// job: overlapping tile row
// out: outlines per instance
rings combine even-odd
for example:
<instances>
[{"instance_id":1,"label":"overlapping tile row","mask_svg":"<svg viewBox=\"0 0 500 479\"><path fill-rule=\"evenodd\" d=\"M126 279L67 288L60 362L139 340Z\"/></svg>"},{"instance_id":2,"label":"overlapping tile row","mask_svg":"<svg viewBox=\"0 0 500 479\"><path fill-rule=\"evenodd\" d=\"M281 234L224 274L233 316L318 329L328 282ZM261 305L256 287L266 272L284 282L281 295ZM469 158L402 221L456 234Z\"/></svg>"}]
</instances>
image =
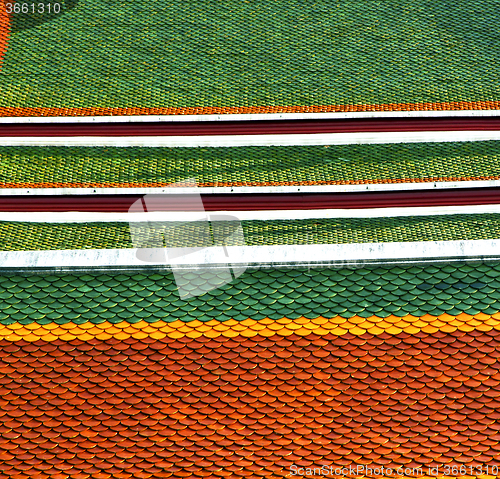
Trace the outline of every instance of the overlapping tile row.
<instances>
[{"instance_id":1,"label":"overlapping tile row","mask_svg":"<svg viewBox=\"0 0 500 479\"><path fill-rule=\"evenodd\" d=\"M180 300L173 273L85 274L74 275L52 274L25 276L5 275L0 277L0 300L3 306L0 312L0 324L7 326L17 325L29 327L55 325L90 325L146 322L151 324L160 321L171 324L177 321L191 322L196 320L204 323L252 320L257 322L267 320L278 322L284 319L307 322L320 318L333 319L340 318L353 323L345 325L346 330L374 317L394 322L395 318L416 320L454 317L460 321L473 321L473 317L484 323L491 318L500 320L500 263L474 263L436 266L376 267L353 269L292 269L248 270L229 284L223 272L186 273L182 280L186 290L198 291L200 285L207 284L214 288L203 295ZM471 322L471 330L482 324Z\"/></svg>"},{"instance_id":2,"label":"overlapping tile row","mask_svg":"<svg viewBox=\"0 0 500 479\"><path fill-rule=\"evenodd\" d=\"M233 320L219 321L215 319L208 321L192 320L188 322L181 320L170 322L159 320L153 322L141 321L132 323L125 321L114 323L107 321L96 324L85 322L80 324L71 322L60 324L53 322L46 324L33 323L25 325L16 322L9 325L0 325L0 337L13 341L22 340L32 342L40 340L49 341L60 339L65 341L82 340L87 341L93 339L106 340L111 338L122 340L132 338L141 340L148 337L160 340L167 338L175 339L184 338L195 339L201 337L216 338L253 337L257 336L266 337L277 335L284 337L295 335L301 336L316 335L333 335L340 336L348 333L356 335L385 333L392 334L406 333L413 334L420 332L430 333L463 331L468 332L476 330L486 332L500 329L500 312L493 314L480 313L471 315L465 313L455 316L445 313L438 316L426 315L419 317L409 315L401 317L393 316L386 317L372 316L365 318L356 315L348 319L338 316L330 318L318 317L311 319L304 317L295 319L283 318L276 320L265 318L260 320L248 319L241 321Z\"/></svg>"},{"instance_id":3,"label":"overlapping tile row","mask_svg":"<svg viewBox=\"0 0 500 479\"><path fill-rule=\"evenodd\" d=\"M363 104L310 105L304 106L268 106L220 107L157 107L151 108L145 107L112 108L91 107L83 108L37 107L0 107L0 117L78 117L99 116L103 117L116 116L133 116L204 115L270 114L295 113L342 113L365 112L392 112L398 111L416 112L453 111L500 110L500 101L462 101L440 102L405 103Z\"/></svg>"},{"instance_id":4,"label":"overlapping tile row","mask_svg":"<svg viewBox=\"0 0 500 479\"><path fill-rule=\"evenodd\" d=\"M2 339L0 346L1 435L0 470L3 477L72 478L285 477L294 467L363 465L419 468L426 473L429 467L464 466L475 470L498 467L500 403L499 399L500 379L499 368L500 332L472 332L384 335L300 336L261 338L206 338L170 340L138 339L98 341L10 342Z\"/></svg>"},{"instance_id":5,"label":"overlapping tile row","mask_svg":"<svg viewBox=\"0 0 500 479\"><path fill-rule=\"evenodd\" d=\"M207 222L203 221L181 222L130 222L49 223L13 221L0 221L0 251L74 250L150 248L167 246L171 248L184 247L208 247L216 245L237 246L344 244L361 243L478 240L500 239L500 215L496 213L465 214L368 218L339 218L296 220L252 220ZM241 227L242 234L231 238L231 233ZM211 223L213 230L208 229Z\"/></svg>"},{"instance_id":6,"label":"overlapping tile row","mask_svg":"<svg viewBox=\"0 0 500 479\"><path fill-rule=\"evenodd\" d=\"M375 8L364 0L341 3L332 10L330 1L322 0L316 3L262 1L257 4L225 0L217 3L154 0L126 5L112 5L105 1L46 0L43 12L32 12L31 3L23 0L12 15L9 27L3 22L3 36L9 28L7 51L3 54L0 111L2 116L47 116L238 113L477 109L498 109L500 94L497 82L498 33L489 27L499 22L495 0L448 4L434 3L423 0L380 4Z\"/></svg>"},{"instance_id":7,"label":"overlapping tile row","mask_svg":"<svg viewBox=\"0 0 500 479\"><path fill-rule=\"evenodd\" d=\"M368 145L294 146L197 148L69 147L0 147L0 188L36 188L163 187L190 178L195 178L199 187L276 186L343 185L461 181L500 179L498 163L500 149L497 141L475 142L415 143L403 144Z\"/></svg>"}]
</instances>

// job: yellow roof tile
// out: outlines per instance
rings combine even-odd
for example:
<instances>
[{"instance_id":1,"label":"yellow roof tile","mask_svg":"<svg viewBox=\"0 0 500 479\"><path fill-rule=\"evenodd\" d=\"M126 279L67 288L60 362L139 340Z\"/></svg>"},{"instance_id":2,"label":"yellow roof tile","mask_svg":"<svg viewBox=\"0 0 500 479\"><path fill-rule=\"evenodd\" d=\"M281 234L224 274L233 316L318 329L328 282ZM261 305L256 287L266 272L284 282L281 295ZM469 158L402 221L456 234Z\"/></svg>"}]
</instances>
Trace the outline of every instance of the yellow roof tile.
<instances>
[{"instance_id":1,"label":"yellow roof tile","mask_svg":"<svg viewBox=\"0 0 500 479\"><path fill-rule=\"evenodd\" d=\"M76 337L76 336L70 333L66 333L62 335L61 334L60 339L67 341L71 341L77 338Z\"/></svg>"},{"instance_id":2,"label":"yellow roof tile","mask_svg":"<svg viewBox=\"0 0 500 479\"><path fill-rule=\"evenodd\" d=\"M276 334L276 332L271 330L267 328L266 329L259 331L258 334L259 336L270 337Z\"/></svg>"},{"instance_id":3,"label":"yellow roof tile","mask_svg":"<svg viewBox=\"0 0 500 479\"><path fill-rule=\"evenodd\" d=\"M239 336L239 332L232 330L234 329L229 329L223 332L222 331L222 336L227 337L235 337Z\"/></svg>"},{"instance_id":4,"label":"yellow roof tile","mask_svg":"<svg viewBox=\"0 0 500 479\"><path fill-rule=\"evenodd\" d=\"M402 329L398 327L394 326L390 326L392 327L387 328L386 332L390 334L398 334L402 332Z\"/></svg>"},{"instance_id":5,"label":"yellow roof tile","mask_svg":"<svg viewBox=\"0 0 500 479\"><path fill-rule=\"evenodd\" d=\"M178 331L175 330L168 334L169 337L176 339L182 338L184 335L184 334Z\"/></svg>"},{"instance_id":6,"label":"yellow roof tile","mask_svg":"<svg viewBox=\"0 0 500 479\"><path fill-rule=\"evenodd\" d=\"M419 332L420 330L421 329L413 325L410 325L404 329L404 333L405 332L409 334L415 334Z\"/></svg>"},{"instance_id":7,"label":"yellow roof tile","mask_svg":"<svg viewBox=\"0 0 500 479\"><path fill-rule=\"evenodd\" d=\"M93 335L86 332L80 332L77 337L78 337L78 339L86 341L89 340L93 339L94 337ZM129 337L130 336L126 335L126 338L117 338L120 339L125 339Z\"/></svg>"},{"instance_id":8,"label":"yellow roof tile","mask_svg":"<svg viewBox=\"0 0 500 479\"><path fill-rule=\"evenodd\" d=\"M311 320L314 324L322 325L327 323L329 320L326 318L322 317L318 317Z\"/></svg>"},{"instance_id":9,"label":"yellow roof tile","mask_svg":"<svg viewBox=\"0 0 500 479\"><path fill-rule=\"evenodd\" d=\"M198 338L204 335L203 334L203 333L197 330L194 330L187 333L186 334L187 337L194 339Z\"/></svg>"}]
</instances>

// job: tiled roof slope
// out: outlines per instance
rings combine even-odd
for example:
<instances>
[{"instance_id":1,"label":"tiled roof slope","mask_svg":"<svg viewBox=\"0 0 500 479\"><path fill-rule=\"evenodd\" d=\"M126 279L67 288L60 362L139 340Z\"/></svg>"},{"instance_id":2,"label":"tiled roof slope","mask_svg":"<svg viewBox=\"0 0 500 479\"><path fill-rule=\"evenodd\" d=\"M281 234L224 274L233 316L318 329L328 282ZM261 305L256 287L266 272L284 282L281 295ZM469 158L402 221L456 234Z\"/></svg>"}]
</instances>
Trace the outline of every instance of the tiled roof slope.
<instances>
[{"instance_id":1,"label":"tiled roof slope","mask_svg":"<svg viewBox=\"0 0 500 479\"><path fill-rule=\"evenodd\" d=\"M3 13L1 38L3 61L0 76L0 113L4 116L42 116L241 113L481 109L499 109L500 92L497 80L500 45L498 33L492 26L498 23L497 1L491 0L468 2L432 2L425 0L374 3L361 0L334 3L324 0L313 2L286 2L266 0L258 2L155 0L123 4L92 0L51 0L52 11L41 13L13 13L8 20ZM54 13L55 2L61 6L61 13Z\"/></svg>"},{"instance_id":2,"label":"tiled roof slope","mask_svg":"<svg viewBox=\"0 0 500 479\"><path fill-rule=\"evenodd\" d=\"M233 283L188 301L179 300L171 274L105 274L22 276L1 276L0 411L0 470L3 477L72 478L286 477L292 466L349 465L423 467L424 477L431 465L447 476L445 466L467 467L467 472L498 466L500 400L499 352L500 348L500 263L494 263L346 270L249 270Z\"/></svg>"},{"instance_id":3,"label":"tiled roof slope","mask_svg":"<svg viewBox=\"0 0 500 479\"><path fill-rule=\"evenodd\" d=\"M337 185L417 183L500 179L500 149L498 140L470 142L418 143L369 145L293 146L187 148L83 147L0 147L0 188L20 188L161 187L190 178L195 178L199 187Z\"/></svg>"},{"instance_id":4,"label":"tiled roof slope","mask_svg":"<svg viewBox=\"0 0 500 479\"><path fill-rule=\"evenodd\" d=\"M500 213L482 214L459 214L428 216L408 216L365 218L345 218L282 220L249 220L216 222L217 234L207 236L207 223L203 221L184 222L134 223L118 222L56 223L0 221L0 251L20 251L147 248L158 247L157 224L163 233L164 244L172 248L191 247L207 247L215 245L237 246L243 244L239 236L231 240L231 234L240 224L246 246L273 245L297 245L412 242L439 241L487 240L500 238Z\"/></svg>"},{"instance_id":5,"label":"tiled roof slope","mask_svg":"<svg viewBox=\"0 0 500 479\"><path fill-rule=\"evenodd\" d=\"M14 276L2 278L0 298L5 305L0 314L0 323L17 331L24 324L37 336L43 336L45 325L50 329L54 324L87 325L82 329L103 323L115 324L124 322L145 327L144 323L161 323L178 325L178 321L223 322L233 320L239 322L250 319L256 321L270 318L273 322L288 318L302 332L314 329L315 319L322 317L338 325L321 326L322 329L336 329L341 324L339 334L354 331L358 333L383 331L371 328L383 319L382 328L392 333L408 327L410 332L426 327L425 332L436 332L441 326L450 331L462 326L469 331L480 325L488 330L498 325L500 303L497 291L500 286L500 266L494 263L480 265L391 267L352 269L291 270L283 269L249 271L225 286L223 276L208 272L200 278L189 272L194 281L211 281L220 288L197 298L186 300L179 299L173 276L169 274L87 274L80 276ZM300 327L301 321L311 325L305 329ZM217 336L223 333L216 328L212 333ZM479 314L480 321L471 318ZM185 335L190 331L186 330L179 335ZM447 327L442 321L452 323ZM400 319L402 324L393 326ZM468 327L461 324L469 321Z\"/></svg>"}]
</instances>

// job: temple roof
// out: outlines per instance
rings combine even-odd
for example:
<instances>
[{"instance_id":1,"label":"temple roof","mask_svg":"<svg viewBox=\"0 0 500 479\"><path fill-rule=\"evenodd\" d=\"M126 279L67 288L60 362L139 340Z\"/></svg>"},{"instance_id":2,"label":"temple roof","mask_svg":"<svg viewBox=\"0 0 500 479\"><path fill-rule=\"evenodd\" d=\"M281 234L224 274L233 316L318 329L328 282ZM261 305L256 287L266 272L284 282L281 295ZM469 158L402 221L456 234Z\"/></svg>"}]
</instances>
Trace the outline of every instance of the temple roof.
<instances>
[{"instance_id":1,"label":"temple roof","mask_svg":"<svg viewBox=\"0 0 500 479\"><path fill-rule=\"evenodd\" d=\"M499 477L500 365L500 113L498 2L406 1L156 0L125 2L94 0L48 0L45 4L6 3L0 21L0 476L11 479L281 478L293 477L470 479Z\"/></svg>"}]
</instances>

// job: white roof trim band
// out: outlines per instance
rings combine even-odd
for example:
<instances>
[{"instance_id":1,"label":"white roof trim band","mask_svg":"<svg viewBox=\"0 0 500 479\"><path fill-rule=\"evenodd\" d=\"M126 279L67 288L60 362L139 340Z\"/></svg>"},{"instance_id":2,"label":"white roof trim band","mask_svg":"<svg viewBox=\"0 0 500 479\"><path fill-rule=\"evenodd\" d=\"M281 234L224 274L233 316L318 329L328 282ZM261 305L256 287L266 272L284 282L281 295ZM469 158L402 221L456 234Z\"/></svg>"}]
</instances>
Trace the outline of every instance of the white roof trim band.
<instances>
[{"instance_id":1,"label":"white roof trim band","mask_svg":"<svg viewBox=\"0 0 500 479\"><path fill-rule=\"evenodd\" d=\"M142 261L138 259L136 249L65 250L47 251L0 251L0 268L38 268L91 267L190 266L194 268L201 268L213 265L230 264L234 266L252 264L309 264L313 262L338 264L355 261L359 263L386 260L423 260L433 258L485 258L500 255L500 240L491 240L441 241L417 242L304 245L244 246L212 247L175 257L177 248L171 249L174 259L162 261ZM164 257L165 249L151 249L146 251L150 258Z\"/></svg>"},{"instance_id":2,"label":"white roof trim band","mask_svg":"<svg viewBox=\"0 0 500 479\"><path fill-rule=\"evenodd\" d=\"M500 130L487 131L474 130L470 131L430 131L408 132L366 132L344 133L296 134L244 135L181 136L135 136L113 137L94 136L74 137L0 137L0 146L62 146L97 147L230 147L257 146L320 146L362 144L388 144L405 143L481 141L500 140Z\"/></svg>"}]
</instances>

